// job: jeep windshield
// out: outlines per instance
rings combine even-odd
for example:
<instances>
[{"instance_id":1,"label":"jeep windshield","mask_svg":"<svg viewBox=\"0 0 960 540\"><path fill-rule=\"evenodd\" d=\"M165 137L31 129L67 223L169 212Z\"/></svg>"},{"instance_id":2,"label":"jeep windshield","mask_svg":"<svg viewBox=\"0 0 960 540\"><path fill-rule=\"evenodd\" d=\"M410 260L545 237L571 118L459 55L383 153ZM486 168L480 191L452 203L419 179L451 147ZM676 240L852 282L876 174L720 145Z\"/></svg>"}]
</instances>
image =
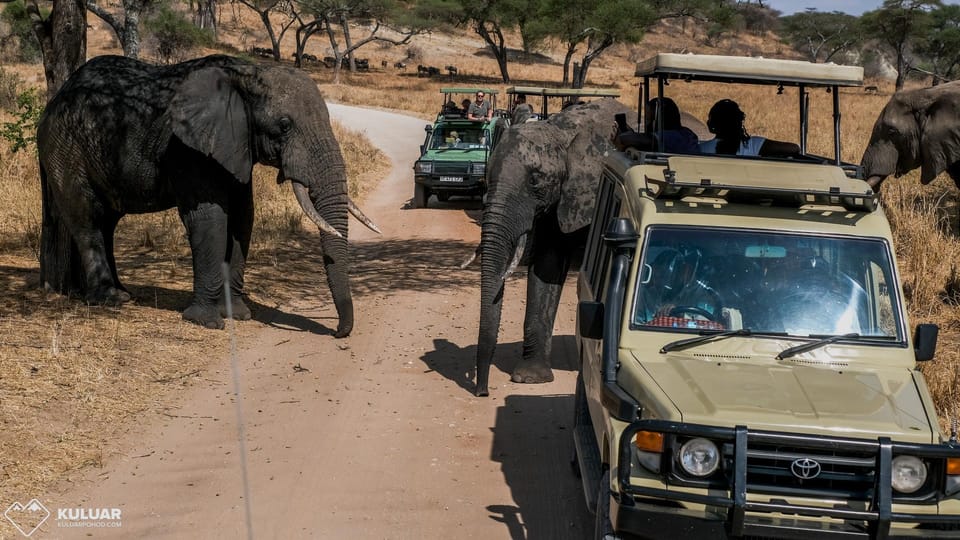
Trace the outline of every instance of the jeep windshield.
<instances>
[{"instance_id":1,"label":"jeep windshield","mask_svg":"<svg viewBox=\"0 0 960 540\"><path fill-rule=\"evenodd\" d=\"M737 229L655 226L648 229L640 265L631 325L634 329L698 332L748 329L750 334L813 337L858 334L861 341L899 342L903 340L903 325L892 289L896 283L888 245L883 240Z\"/></svg>"},{"instance_id":2,"label":"jeep windshield","mask_svg":"<svg viewBox=\"0 0 960 540\"><path fill-rule=\"evenodd\" d=\"M489 130L485 128L485 123L477 122L470 125L462 123L455 125L443 125L435 127L429 146L429 150L482 150L488 148Z\"/></svg>"}]
</instances>

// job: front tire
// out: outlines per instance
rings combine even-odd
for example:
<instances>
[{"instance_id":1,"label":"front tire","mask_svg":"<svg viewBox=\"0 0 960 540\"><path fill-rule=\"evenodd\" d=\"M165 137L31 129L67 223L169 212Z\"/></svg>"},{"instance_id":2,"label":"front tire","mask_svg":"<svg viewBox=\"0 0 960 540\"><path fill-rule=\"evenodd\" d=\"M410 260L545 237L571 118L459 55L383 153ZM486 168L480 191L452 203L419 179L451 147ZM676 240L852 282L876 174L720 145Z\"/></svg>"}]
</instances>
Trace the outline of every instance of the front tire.
<instances>
[{"instance_id":1,"label":"front tire","mask_svg":"<svg viewBox=\"0 0 960 540\"><path fill-rule=\"evenodd\" d=\"M429 198L430 194L428 190L424 185L420 184L415 184L415 191L414 195L413 204L414 208L427 208L427 201Z\"/></svg>"},{"instance_id":2,"label":"front tire","mask_svg":"<svg viewBox=\"0 0 960 540\"><path fill-rule=\"evenodd\" d=\"M619 540L620 537L616 535L612 524L610 520L610 469L605 467L599 483L597 505L595 516L595 528L593 538L596 540Z\"/></svg>"}]
</instances>

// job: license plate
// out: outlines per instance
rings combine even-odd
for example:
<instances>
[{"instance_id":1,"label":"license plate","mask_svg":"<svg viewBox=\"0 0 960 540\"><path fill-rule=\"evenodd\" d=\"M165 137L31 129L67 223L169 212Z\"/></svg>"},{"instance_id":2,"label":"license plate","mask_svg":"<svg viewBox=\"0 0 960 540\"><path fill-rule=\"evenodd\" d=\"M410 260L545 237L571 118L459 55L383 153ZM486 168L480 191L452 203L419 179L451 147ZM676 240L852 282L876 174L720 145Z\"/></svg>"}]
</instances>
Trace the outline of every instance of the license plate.
<instances>
[{"instance_id":1,"label":"license plate","mask_svg":"<svg viewBox=\"0 0 960 540\"><path fill-rule=\"evenodd\" d=\"M463 177L455 176L440 176L439 180L442 182L456 182L461 183L465 180L464 179Z\"/></svg>"}]
</instances>

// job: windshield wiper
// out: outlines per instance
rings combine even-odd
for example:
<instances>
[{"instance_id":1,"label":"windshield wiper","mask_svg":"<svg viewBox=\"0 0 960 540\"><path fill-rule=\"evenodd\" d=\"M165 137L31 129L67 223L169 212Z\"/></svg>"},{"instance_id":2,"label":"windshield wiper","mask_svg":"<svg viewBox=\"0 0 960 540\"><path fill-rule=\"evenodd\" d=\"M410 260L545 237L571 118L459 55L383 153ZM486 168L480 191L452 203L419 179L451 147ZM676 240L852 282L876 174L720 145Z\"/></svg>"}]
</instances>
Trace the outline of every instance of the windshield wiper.
<instances>
[{"instance_id":1,"label":"windshield wiper","mask_svg":"<svg viewBox=\"0 0 960 540\"><path fill-rule=\"evenodd\" d=\"M686 349L702 343L716 339L721 339L734 336L748 336L753 334L752 329L744 328L745 329L731 330L711 334L707 334L685 339L675 341L667 344L662 347L659 352L662 354L672 351Z\"/></svg>"},{"instance_id":2,"label":"windshield wiper","mask_svg":"<svg viewBox=\"0 0 960 540\"><path fill-rule=\"evenodd\" d=\"M788 348L777 355L775 359L782 360L794 356L798 354L822 347L835 342L846 339L858 339L861 337L859 333L849 333L847 334L830 336L819 340Z\"/></svg>"}]
</instances>

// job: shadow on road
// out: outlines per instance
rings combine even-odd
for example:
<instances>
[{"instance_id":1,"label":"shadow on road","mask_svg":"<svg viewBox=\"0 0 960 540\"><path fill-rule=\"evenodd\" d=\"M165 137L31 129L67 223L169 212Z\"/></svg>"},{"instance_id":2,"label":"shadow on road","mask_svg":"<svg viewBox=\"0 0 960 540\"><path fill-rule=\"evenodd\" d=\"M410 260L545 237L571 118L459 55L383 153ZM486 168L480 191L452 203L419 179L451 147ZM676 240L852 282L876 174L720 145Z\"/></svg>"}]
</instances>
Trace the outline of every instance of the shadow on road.
<instances>
[{"instance_id":1,"label":"shadow on road","mask_svg":"<svg viewBox=\"0 0 960 540\"><path fill-rule=\"evenodd\" d=\"M491 518L504 524L513 540L551 540L588 538L593 519L586 507L579 478L574 473L570 463L573 456L572 426L574 400L572 395L525 396L512 395L505 398L503 406L497 409L491 453L491 460L499 463L516 505L492 505L487 507Z\"/></svg>"},{"instance_id":2,"label":"shadow on road","mask_svg":"<svg viewBox=\"0 0 960 540\"><path fill-rule=\"evenodd\" d=\"M426 352L421 359L429 369L456 383L460 387L472 394L475 390L476 360L477 348L476 344L462 347L443 338L434 338L434 350ZM576 352L574 336L568 335L553 336L551 352L554 370L576 371L579 367L575 356ZM497 345L491 370L498 369L505 373L511 373L522 354L522 342L505 343L501 342Z\"/></svg>"},{"instance_id":3,"label":"shadow on road","mask_svg":"<svg viewBox=\"0 0 960 540\"><path fill-rule=\"evenodd\" d=\"M426 291L479 286L479 264L461 270L460 265L477 248L474 242L440 239L386 239L351 243L351 287L355 297L407 290ZM287 242L252 249L245 278L248 303L256 321L312 333L326 334L334 332L337 321L321 322L281 309L293 301L307 299L320 305L330 306L331 298L323 268L323 256L318 235L303 234ZM174 254L119 246L117 250L117 265L121 280L139 305L178 312L186 308L192 299L192 264L189 250L185 249ZM24 267L0 265L0 282L7 284L0 288L0 298L9 297L11 303L24 300L24 292L39 286L39 265L26 261Z\"/></svg>"}]
</instances>

